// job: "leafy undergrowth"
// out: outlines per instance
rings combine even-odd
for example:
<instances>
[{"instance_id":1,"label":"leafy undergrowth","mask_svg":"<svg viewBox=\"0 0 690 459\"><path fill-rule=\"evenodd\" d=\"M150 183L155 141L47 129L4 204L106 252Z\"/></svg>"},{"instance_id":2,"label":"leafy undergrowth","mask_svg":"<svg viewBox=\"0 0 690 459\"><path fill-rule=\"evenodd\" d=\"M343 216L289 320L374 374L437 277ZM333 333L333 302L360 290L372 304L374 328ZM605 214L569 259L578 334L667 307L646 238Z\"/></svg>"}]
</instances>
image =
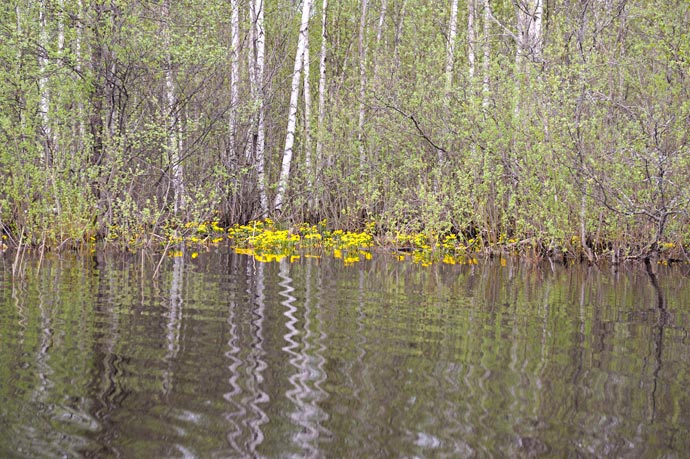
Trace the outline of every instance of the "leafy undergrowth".
<instances>
[{"instance_id":1,"label":"leafy undergrowth","mask_svg":"<svg viewBox=\"0 0 690 459\"><path fill-rule=\"evenodd\" d=\"M386 235L376 235L376 222L369 222L361 232L329 229L326 221L313 224L304 223L298 226L284 227L270 219L260 220L243 225L236 224L228 228L220 227L218 222L188 223L183 225L184 231L174 230L161 243L167 250L183 243L192 247L191 257L195 258L202 252L220 244L229 244L236 253L251 256L258 262L275 262L286 260L293 262L302 258L333 257L348 265L371 259L374 252L390 254L400 261L409 260L424 267L435 263L454 264L478 264L477 254L482 251L482 242L479 238L466 240L452 234L437 239L421 233ZM169 250L169 257L182 256L182 250Z\"/></svg>"},{"instance_id":2,"label":"leafy undergrowth","mask_svg":"<svg viewBox=\"0 0 690 459\"><path fill-rule=\"evenodd\" d=\"M553 249L551 245L547 246L534 239L519 240L502 234L495 242L486 241L479 235L474 237L453 233L438 235L421 232L396 233L381 232L374 221L368 222L360 232L329 228L326 220L316 224L286 225L267 219L227 227L221 226L218 221L196 222L166 226L156 232L140 228L135 232L115 227L109 228L109 235L104 239L105 245L133 251L152 248L162 250L170 257L183 256L183 251L179 249L183 243L191 252L191 258L197 258L199 254L221 245L231 247L236 253L250 256L259 262L295 261L304 258L333 257L348 265L371 259L374 252L387 254L401 261L408 260L423 267L437 263L456 265L477 264L481 255L498 255L503 261L507 255L536 260L546 257L576 260L582 257L582 244L577 236L573 236ZM659 245L660 264L687 260L686 251L681 243L665 242ZM92 236L82 247L94 252L99 243ZM621 261L628 259L642 259L629 251L621 255ZM9 243L6 234L0 244L0 251L7 250ZM597 252L598 260L605 261L611 256L604 251Z\"/></svg>"}]
</instances>

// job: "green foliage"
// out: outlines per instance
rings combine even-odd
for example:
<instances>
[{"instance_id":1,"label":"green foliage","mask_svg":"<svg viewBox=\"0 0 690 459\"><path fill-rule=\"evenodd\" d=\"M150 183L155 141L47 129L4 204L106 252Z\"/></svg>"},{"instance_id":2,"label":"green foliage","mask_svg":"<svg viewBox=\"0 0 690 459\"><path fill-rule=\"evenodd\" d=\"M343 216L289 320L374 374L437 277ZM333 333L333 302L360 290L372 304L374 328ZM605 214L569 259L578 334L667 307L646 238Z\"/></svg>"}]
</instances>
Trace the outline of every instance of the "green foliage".
<instances>
[{"instance_id":1,"label":"green foliage","mask_svg":"<svg viewBox=\"0 0 690 459\"><path fill-rule=\"evenodd\" d=\"M532 241L545 251L556 250L604 252L627 246L630 256L671 243L682 249L689 239L690 168L687 121L690 117L690 47L687 3L603 2L585 6L576 2L551 6L543 19L540 54L516 58L516 7L511 1L492 2L493 19L485 37L483 10L477 9L474 75L469 74L467 15L460 14L449 88L447 71L449 5L420 0L389 0L379 34L382 2L370 2L365 16L365 100L360 100L358 32L360 1L330 2L327 22L326 123L319 130L318 95L321 2L316 2L310 25L312 143L305 138L304 104L300 101L294 159L285 204L278 217L286 221L328 221L335 226L355 231L374 219L379 233L421 233L434 240L450 233L489 246L510 241ZM230 107L230 5L226 2L172 1L168 20L169 40L163 32L161 4L129 1L107 10L93 5L66 5L64 11L35 4L3 6L0 33L0 218L5 233L55 245L101 237L144 240L186 221L222 220L231 225L267 216L260 214L256 149L259 106L255 94L261 88L265 105L265 181L269 202L274 196L280 170L299 14L294 2L280 1L265 5L266 55L264 80L253 82L255 52L248 4L240 5L240 47L239 103ZM174 170L182 170L186 206L176 216ZM228 125L230 110L237 119L235 151L230 151ZM364 131L359 132L360 101L364 108ZM317 139L323 147L320 158L313 149Z\"/></svg>"}]
</instances>

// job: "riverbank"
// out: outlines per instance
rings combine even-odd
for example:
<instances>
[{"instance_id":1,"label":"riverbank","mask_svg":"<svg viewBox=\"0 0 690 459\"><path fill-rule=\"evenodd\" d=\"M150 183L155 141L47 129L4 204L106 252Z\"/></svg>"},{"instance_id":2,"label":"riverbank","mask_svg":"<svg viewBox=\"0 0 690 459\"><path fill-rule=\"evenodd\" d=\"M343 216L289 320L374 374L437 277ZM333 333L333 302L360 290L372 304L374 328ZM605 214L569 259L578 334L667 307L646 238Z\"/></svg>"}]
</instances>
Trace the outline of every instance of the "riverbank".
<instances>
[{"instance_id":1,"label":"riverbank","mask_svg":"<svg viewBox=\"0 0 690 459\"><path fill-rule=\"evenodd\" d=\"M649 260L656 264L688 263L687 247L671 242L663 242L654 250L648 247L601 244L595 247L583 247L579 237L574 236L560 243L530 238L521 240L502 235L495 242L487 241L479 233L473 237L460 233L449 232L441 235L424 232L383 232L374 220L367 223L358 231L332 229L326 220L314 224L304 223L297 225L265 219L225 227L217 221L203 222L190 222L176 226L167 226L156 232L138 231L132 234L115 227L110 228L108 236L100 240L92 236L88 241L64 241L56 247L45 243L26 242L20 237L2 236L1 250L17 250L17 256L27 250L40 252L70 250L115 250L128 251L151 250L164 256L177 257L184 254L180 247L186 247L186 251L193 259L205 251L223 245L230 246L236 253L252 256L257 262L274 262L286 259L293 261L302 257L331 257L342 260L345 265L351 265L371 258L372 253L389 253L400 261L409 260L422 266L438 263L449 264L477 264L481 258L516 257L532 261L549 260L556 263L581 262L592 264L616 264Z\"/></svg>"}]
</instances>

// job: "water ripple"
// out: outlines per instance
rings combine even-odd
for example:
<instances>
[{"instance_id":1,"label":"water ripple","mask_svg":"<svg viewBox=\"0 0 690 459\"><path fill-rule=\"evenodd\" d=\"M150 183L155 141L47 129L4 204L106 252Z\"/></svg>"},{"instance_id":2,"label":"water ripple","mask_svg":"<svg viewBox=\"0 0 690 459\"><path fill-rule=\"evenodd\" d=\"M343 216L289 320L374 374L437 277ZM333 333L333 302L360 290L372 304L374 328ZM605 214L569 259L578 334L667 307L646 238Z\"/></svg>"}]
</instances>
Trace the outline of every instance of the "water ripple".
<instances>
[{"instance_id":1,"label":"water ripple","mask_svg":"<svg viewBox=\"0 0 690 459\"><path fill-rule=\"evenodd\" d=\"M243 447L239 444L239 440L242 435L242 424L247 412L243 403L238 401L243 391L240 383L243 379L241 368L244 363L239 356L241 350L240 343L240 339L237 315L238 305L233 295L229 303L227 324L229 325L229 333L230 337L227 343L228 349L224 354L226 358L230 360L230 364L228 368L230 372L230 377L228 382L232 390L223 394L223 398L233 406L234 410L230 413L226 413L225 417L231 427L226 436L228 442L233 450L242 456L244 451ZM232 261L236 261L237 257L231 257L231 263L232 263L229 275L234 279L239 277L238 267Z\"/></svg>"},{"instance_id":2,"label":"water ripple","mask_svg":"<svg viewBox=\"0 0 690 459\"><path fill-rule=\"evenodd\" d=\"M251 333L252 337L250 351L247 357L247 395L242 400L242 404L249 406L250 413L245 421L250 433L249 439L246 446L249 453L254 457L259 457L258 449L265 439L262 428L269 420L268 416L261 407L269 402L270 398L263 388L264 380L263 372L267 369L268 365L264 359L266 352L263 347L265 339L264 334L265 307L264 264L260 262L250 274L254 281L253 289L248 291L254 298L252 304ZM252 267L248 264L248 270Z\"/></svg>"}]
</instances>

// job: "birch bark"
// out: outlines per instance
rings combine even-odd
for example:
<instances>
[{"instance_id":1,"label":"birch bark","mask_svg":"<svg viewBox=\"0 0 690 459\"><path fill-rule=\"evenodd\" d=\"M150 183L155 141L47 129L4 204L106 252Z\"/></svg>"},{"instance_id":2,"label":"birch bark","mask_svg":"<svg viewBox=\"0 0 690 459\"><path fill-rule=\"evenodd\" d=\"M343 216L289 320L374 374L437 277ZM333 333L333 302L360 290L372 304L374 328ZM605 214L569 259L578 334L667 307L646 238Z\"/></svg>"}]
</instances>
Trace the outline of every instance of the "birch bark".
<instances>
[{"instance_id":1,"label":"birch bark","mask_svg":"<svg viewBox=\"0 0 690 459\"><path fill-rule=\"evenodd\" d=\"M323 0L322 7L322 18L321 49L319 71L318 106L318 119L315 161L317 170L316 179L318 182L319 173L323 159L323 144L325 132L325 113L326 91L326 78L327 56L327 12L328 0Z\"/></svg>"},{"instance_id":2,"label":"birch bark","mask_svg":"<svg viewBox=\"0 0 690 459\"><path fill-rule=\"evenodd\" d=\"M455 53L455 46L457 35L457 24L458 4L458 0L453 0L451 4L451 9L449 21L446 49L445 83L444 102L444 108L446 112L449 111L450 103L450 98L452 89ZM474 55L471 35L470 38L469 54L470 72L471 77L474 73ZM437 155L438 163L442 164L444 157L442 149L437 149ZM468 19L468 28L473 27L473 19ZM475 0L468 0L468 4L472 2Z\"/></svg>"},{"instance_id":3,"label":"birch bark","mask_svg":"<svg viewBox=\"0 0 690 459\"><path fill-rule=\"evenodd\" d=\"M520 64L525 56L529 56L533 61L540 61L542 52L542 28L543 6L543 0L521 0L516 3L517 26L518 30L517 39L516 63Z\"/></svg>"},{"instance_id":4,"label":"birch bark","mask_svg":"<svg viewBox=\"0 0 690 459\"><path fill-rule=\"evenodd\" d=\"M358 128L358 147L360 159L360 171L364 170L365 159L364 136L365 110L366 80L366 54L365 43L366 21L367 8L368 0L361 0L361 11L358 40L359 62L360 85L359 90L359 105Z\"/></svg>"},{"instance_id":5,"label":"birch bark","mask_svg":"<svg viewBox=\"0 0 690 459\"><path fill-rule=\"evenodd\" d=\"M490 58L491 44L490 40L491 26L491 17L492 17L489 0L484 0L483 9L483 58L482 65L483 69L482 84L482 105L483 109L487 109L489 105L490 77Z\"/></svg>"},{"instance_id":6,"label":"birch bark","mask_svg":"<svg viewBox=\"0 0 690 459\"><path fill-rule=\"evenodd\" d=\"M229 135L228 150L225 162L226 167L229 172L231 171L233 159L237 154L237 110L239 98L239 48L240 44L239 29L239 0L231 0L231 47L230 58L231 64L230 87Z\"/></svg>"},{"instance_id":7,"label":"birch bark","mask_svg":"<svg viewBox=\"0 0 690 459\"><path fill-rule=\"evenodd\" d=\"M311 118L312 106L310 82L310 58L308 36L305 45L304 55L303 72L304 77L303 84L304 108L304 155L307 184L307 191L311 194L313 186L312 144L311 133Z\"/></svg>"},{"instance_id":8,"label":"birch bark","mask_svg":"<svg viewBox=\"0 0 690 459\"><path fill-rule=\"evenodd\" d=\"M303 65L305 47L307 39L311 0L304 0L302 11L301 21L292 79L291 92L285 146L284 148L280 174L274 204L274 210L280 210L284 201L287 185L289 178L292 160L296 125L296 118L298 105L299 87Z\"/></svg>"},{"instance_id":9,"label":"birch bark","mask_svg":"<svg viewBox=\"0 0 690 459\"><path fill-rule=\"evenodd\" d=\"M52 145L52 134L49 111L50 107L50 95L48 85L47 69L48 65L48 51L49 41L47 27L47 18L46 20L47 9L46 0L41 0L39 8L40 44L41 49L39 53L39 70L40 74L39 81L39 91L40 95L39 104L39 110L41 118L41 128L43 136L44 158L45 165L50 165L52 157L51 153Z\"/></svg>"},{"instance_id":10,"label":"birch bark","mask_svg":"<svg viewBox=\"0 0 690 459\"><path fill-rule=\"evenodd\" d=\"M172 180L174 196L174 214L177 215L185 209L185 196L183 174L183 167L181 161L180 149L179 126L179 114L177 105L176 90L174 81L171 51L172 40L170 26L170 0L164 0L163 5L163 25L164 41L166 49L166 65L165 74L167 106L168 126L168 144L169 160L172 173Z\"/></svg>"},{"instance_id":11,"label":"birch bark","mask_svg":"<svg viewBox=\"0 0 690 459\"><path fill-rule=\"evenodd\" d=\"M468 0L468 17L467 21L468 27L468 63L469 67L468 72L471 81L475 75L475 67L476 55L475 48L477 40L477 36L475 26L476 10L475 0ZM453 8L457 11L457 2L453 1Z\"/></svg>"},{"instance_id":12,"label":"birch bark","mask_svg":"<svg viewBox=\"0 0 690 459\"><path fill-rule=\"evenodd\" d=\"M541 61L542 37L543 0L521 0L515 3L517 20L517 37L515 61L515 68L517 73L516 86L516 96L515 111L516 119L520 112L522 103L522 94L523 88L529 81L526 71L525 63L527 58L537 62Z\"/></svg>"},{"instance_id":13,"label":"birch bark","mask_svg":"<svg viewBox=\"0 0 690 459\"><path fill-rule=\"evenodd\" d=\"M381 0L381 7L377 26L376 41L376 45L374 54L373 71L373 80L374 84L379 84L379 68L380 64L379 57L386 54L384 50L381 49L381 44L383 37L383 32L387 10L387 0Z\"/></svg>"},{"instance_id":14,"label":"birch bark","mask_svg":"<svg viewBox=\"0 0 690 459\"><path fill-rule=\"evenodd\" d=\"M256 156L257 180L257 184L260 197L260 208L263 217L268 213L268 202L265 184L265 111L264 103L265 99L264 77L265 55L264 7L263 0L254 0L253 5L253 23L255 28L256 50L256 59L254 75L256 79L256 91L257 121Z\"/></svg>"}]
</instances>

